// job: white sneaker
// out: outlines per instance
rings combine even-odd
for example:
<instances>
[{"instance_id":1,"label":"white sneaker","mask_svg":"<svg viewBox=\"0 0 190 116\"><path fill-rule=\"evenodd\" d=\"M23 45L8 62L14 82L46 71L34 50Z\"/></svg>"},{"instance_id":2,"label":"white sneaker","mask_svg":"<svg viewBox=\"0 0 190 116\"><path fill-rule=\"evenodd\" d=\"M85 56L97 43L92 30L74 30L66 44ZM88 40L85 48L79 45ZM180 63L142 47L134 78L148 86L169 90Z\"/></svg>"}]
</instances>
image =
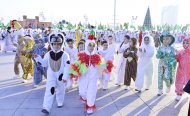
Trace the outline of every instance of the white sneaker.
<instances>
[{"instance_id":1,"label":"white sneaker","mask_svg":"<svg viewBox=\"0 0 190 116\"><path fill-rule=\"evenodd\" d=\"M34 84L34 88L40 87L39 86L39 85Z\"/></svg>"},{"instance_id":2,"label":"white sneaker","mask_svg":"<svg viewBox=\"0 0 190 116\"><path fill-rule=\"evenodd\" d=\"M140 92L141 92L141 89L137 88L136 87L135 91Z\"/></svg>"},{"instance_id":3,"label":"white sneaker","mask_svg":"<svg viewBox=\"0 0 190 116\"><path fill-rule=\"evenodd\" d=\"M87 112L87 114L92 114L93 113L93 109L88 109Z\"/></svg>"},{"instance_id":4,"label":"white sneaker","mask_svg":"<svg viewBox=\"0 0 190 116\"><path fill-rule=\"evenodd\" d=\"M27 83L29 81L24 79L23 78L22 83Z\"/></svg>"},{"instance_id":5,"label":"white sneaker","mask_svg":"<svg viewBox=\"0 0 190 116\"><path fill-rule=\"evenodd\" d=\"M170 87L167 87L166 92L167 93L171 92L170 91Z\"/></svg>"},{"instance_id":6,"label":"white sneaker","mask_svg":"<svg viewBox=\"0 0 190 116\"><path fill-rule=\"evenodd\" d=\"M181 98L181 96L177 95L175 99L177 101L179 101Z\"/></svg>"},{"instance_id":7,"label":"white sneaker","mask_svg":"<svg viewBox=\"0 0 190 116\"><path fill-rule=\"evenodd\" d=\"M60 108L64 107L63 106L63 103L58 103L57 107Z\"/></svg>"},{"instance_id":8,"label":"white sneaker","mask_svg":"<svg viewBox=\"0 0 190 116\"><path fill-rule=\"evenodd\" d=\"M117 83L114 85L119 86L121 85Z\"/></svg>"},{"instance_id":9,"label":"white sneaker","mask_svg":"<svg viewBox=\"0 0 190 116\"><path fill-rule=\"evenodd\" d=\"M32 80L33 78L33 76L29 76L28 79L28 80Z\"/></svg>"},{"instance_id":10,"label":"white sneaker","mask_svg":"<svg viewBox=\"0 0 190 116\"><path fill-rule=\"evenodd\" d=\"M12 78L15 79L19 78L19 75L16 75Z\"/></svg>"},{"instance_id":11,"label":"white sneaker","mask_svg":"<svg viewBox=\"0 0 190 116\"><path fill-rule=\"evenodd\" d=\"M129 86L125 86L125 90L128 90L129 88Z\"/></svg>"},{"instance_id":12,"label":"white sneaker","mask_svg":"<svg viewBox=\"0 0 190 116\"><path fill-rule=\"evenodd\" d=\"M161 96L163 94L162 90L158 90L158 94L156 95Z\"/></svg>"}]
</instances>

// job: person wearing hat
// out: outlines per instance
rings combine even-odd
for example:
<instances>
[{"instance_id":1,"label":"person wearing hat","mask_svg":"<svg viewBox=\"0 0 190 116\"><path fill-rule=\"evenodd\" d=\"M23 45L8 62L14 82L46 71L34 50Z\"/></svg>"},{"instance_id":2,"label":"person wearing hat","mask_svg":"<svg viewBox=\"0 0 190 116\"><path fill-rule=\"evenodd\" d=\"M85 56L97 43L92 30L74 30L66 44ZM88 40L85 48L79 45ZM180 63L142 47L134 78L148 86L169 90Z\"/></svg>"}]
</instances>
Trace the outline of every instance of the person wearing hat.
<instances>
[{"instance_id":1,"label":"person wearing hat","mask_svg":"<svg viewBox=\"0 0 190 116\"><path fill-rule=\"evenodd\" d=\"M180 100L184 92L183 87L187 84L190 79L190 59L189 61L190 55L190 38L185 38L183 41L183 48L185 48L179 51L175 51L177 52L176 59L178 63L178 65L176 75L175 88L176 96L175 100L178 101Z\"/></svg>"},{"instance_id":2,"label":"person wearing hat","mask_svg":"<svg viewBox=\"0 0 190 116\"><path fill-rule=\"evenodd\" d=\"M56 99L58 108L61 108L63 105L65 93L65 85L69 76L69 72L70 60L69 55L65 52L63 50L64 40L64 36L60 33L56 31L53 31L49 36L49 41L51 49L50 51L46 53L43 59L42 58L40 55L34 54L33 56L36 62L41 64L43 67L47 67L47 78L45 94L43 103L43 107L42 112L48 115L52 107L55 95L56 93Z\"/></svg>"},{"instance_id":3,"label":"person wearing hat","mask_svg":"<svg viewBox=\"0 0 190 116\"><path fill-rule=\"evenodd\" d=\"M174 82L174 77L176 65L175 50L171 45L175 42L175 38L170 34L166 32L165 32L161 35L160 39L161 43L162 43L160 47L159 46L156 56L158 60L159 58L158 71L158 93L157 95L159 96L163 94L163 81L165 81L167 89L166 88L166 93L169 93L170 91L171 86Z\"/></svg>"},{"instance_id":4,"label":"person wearing hat","mask_svg":"<svg viewBox=\"0 0 190 116\"><path fill-rule=\"evenodd\" d=\"M141 89L143 88L143 84L145 88L145 90L149 90L150 87L152 83L153 73L153 58L155 51L154 46L154 42L153 37L149 35L145 35L142 40L141 46L138 50L137 54L139 59L137 67L137 77L135 83L136 91L141 92ZM145 84L144 85L144 80L145 80Z\"/></svg>"}]
</instances>

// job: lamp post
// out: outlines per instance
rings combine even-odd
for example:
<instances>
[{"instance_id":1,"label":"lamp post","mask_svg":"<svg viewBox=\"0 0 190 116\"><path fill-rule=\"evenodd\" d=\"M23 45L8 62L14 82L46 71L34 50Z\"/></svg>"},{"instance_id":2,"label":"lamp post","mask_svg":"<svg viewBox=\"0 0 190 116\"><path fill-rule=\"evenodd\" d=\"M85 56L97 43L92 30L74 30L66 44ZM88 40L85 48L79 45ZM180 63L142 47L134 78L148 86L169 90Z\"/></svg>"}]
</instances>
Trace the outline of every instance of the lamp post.
<instances>
[{"instance_id":1,"label":"lamp post","mask_svg":"<svg viewBox=\"0 0 190 116\"><path fill-rule=\"evenodd\" d=\"M115 29L116 26L116 0L114 0L114 31L116 28Z\"/></svg>"}]
</instances>

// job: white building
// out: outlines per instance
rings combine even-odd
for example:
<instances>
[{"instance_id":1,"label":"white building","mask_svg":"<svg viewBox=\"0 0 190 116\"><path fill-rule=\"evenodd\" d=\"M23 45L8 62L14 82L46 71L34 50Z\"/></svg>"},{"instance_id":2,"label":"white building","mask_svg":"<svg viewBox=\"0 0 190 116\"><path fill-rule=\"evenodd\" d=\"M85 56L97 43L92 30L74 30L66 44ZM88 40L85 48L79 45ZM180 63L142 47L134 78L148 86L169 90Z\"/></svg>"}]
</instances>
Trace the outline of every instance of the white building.
<instances>
[{"instance_id":1,"label":"white building","mask_svg":"<svg viewBox=\"0 0 190 116\"><path fill-rule=\"evenodd\" d=\"M169 5L171 6L166 6L162 8L161 15L161 25L168 24L170 25L174 25L178 23L178 6L176 5Z\"/></svg>"}]
</instances>

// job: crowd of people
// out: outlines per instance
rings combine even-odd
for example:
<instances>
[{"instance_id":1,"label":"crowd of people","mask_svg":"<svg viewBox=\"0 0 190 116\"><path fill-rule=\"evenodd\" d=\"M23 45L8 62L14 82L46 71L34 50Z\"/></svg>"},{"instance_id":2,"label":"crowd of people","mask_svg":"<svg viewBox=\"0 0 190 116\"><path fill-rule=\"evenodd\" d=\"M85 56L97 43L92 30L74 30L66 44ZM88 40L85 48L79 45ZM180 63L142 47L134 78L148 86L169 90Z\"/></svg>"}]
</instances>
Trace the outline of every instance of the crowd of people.
<instances>
[{"instance_id":1,"label":"crowd of people","mask_svg":"<svg viewBox=\"0 0 190 116\"><path fill-rule=\"evenodd\" d=\"M34 87L39 87L44 77L46 80L46 87L42 112L48 114L52 107L54 96L56 99L58 108L63 107L65 92L71 90L76 82L77 83L80 100L84 102L86 111L88 114L92 114L96 108L95 104L98 87L104 91L108 89L108 84L111 79L115 79L115 85L120 87L123 83L127 91L131 84L132 79L135 83L135 91L140 92L144 89L148 91L151 87L153 77L158 79L158 96L163 95L163 81L166 85L166 93L170 92L171 87L175 82L175 88L176 96L175 100L179 101L184 92L183 88L189 80L190 71L189 70L190 59L189 61L190 53L190 39L188 34L180 33L171 33L166 31L162 32L146 31L148 32L136 31L130 31L124 30L116 31L108 30L104 31L100 30L95 30L93 26L89 29L81 30L80 27L75 30L52 30L50 26L47 30L35 29L23 29L21 25L16 21L12 21L12 26L1 32L1 37L4 42L4 47L1 48L2 52L12 51L16 52L14 64L14 70L15 74L14 78L20 78L19 65L20 64L23 72L22 77L24 83L28 82L29 78L33 78ZM158 60L158 72L155 72L153 65L155 55ZM178 43L182 44L183 48L182 50L177 50L173 45L174 43ZM154 73L158 73L158 77L154 77Z\"/></svg>"}]
</instances>

